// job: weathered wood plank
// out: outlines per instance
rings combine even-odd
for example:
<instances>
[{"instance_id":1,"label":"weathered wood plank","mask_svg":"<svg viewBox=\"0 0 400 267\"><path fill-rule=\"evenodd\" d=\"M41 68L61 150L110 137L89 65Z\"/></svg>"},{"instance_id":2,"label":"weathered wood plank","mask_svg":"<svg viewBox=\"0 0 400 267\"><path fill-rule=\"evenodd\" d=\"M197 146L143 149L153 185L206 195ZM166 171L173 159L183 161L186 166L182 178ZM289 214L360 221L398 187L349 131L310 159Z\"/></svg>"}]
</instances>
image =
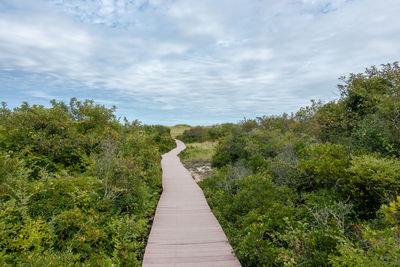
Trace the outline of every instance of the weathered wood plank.
<instances>
[{"instance_id":1,"label":"weathered wood plank","mask_svg":"<svg viewBox=\"0 0 400 267\"><path fill-rule=\"evenodd\" d=\"M157 207L156 213L151 232L145 252L143 263L143 267L174 266L241 266L233 252L221 227L215 217L212 213L207 203L202 191L193 179L188 171L182 164L177 155L186 147L181 141L177 140L177 147L171 151L163 155L162 163L163 173L163 192Z\"/></svg>"}]
</instances>

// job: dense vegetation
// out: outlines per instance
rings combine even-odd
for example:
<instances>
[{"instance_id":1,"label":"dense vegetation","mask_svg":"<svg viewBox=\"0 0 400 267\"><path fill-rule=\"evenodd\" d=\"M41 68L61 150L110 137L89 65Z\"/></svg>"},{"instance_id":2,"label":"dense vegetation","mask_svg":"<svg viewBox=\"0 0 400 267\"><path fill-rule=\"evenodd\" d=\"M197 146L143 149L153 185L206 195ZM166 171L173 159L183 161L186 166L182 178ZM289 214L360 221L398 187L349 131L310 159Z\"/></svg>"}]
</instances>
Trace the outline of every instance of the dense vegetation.
<instances>
[{"instance_id":1,"label":"dense vegetation","mask_svg":"<svg viewBox=\"0 0 400 267\"><path fill-rule=\"evenodd\" d=\"M400 266L400 66L396 63L384 65L379 69L372 67L360 74L352 74L341 79L339 100L326 103L316 101L294 114L246 119L238 124L225 124L209 127L190 127L182 124L172 135L190 144L181 157L189 162L200 158L203 163L209 160L213 150L212 164L215 168L213 176L200 182L209 203L222 226L243 266ZM25 103L11 111L4 103L0 110L0 265L54 266L77 265L98 265L139 266L161 189L160 155L174 147L169 128L161 126L144 126L137 121L120 123L113 110L89 101L80 102L73 98L69 104L53 101L50 108Z\"/></svg>"},{"instance_id":2,"label":"dense vegetation","mask_svg":"<svg viewBox=\"0 0 400 267\"><path fill-rule=\"evenodd\" d=\"M230 134L231 132L236 126L231 123L227 123L223 124L210 126L198 126L192 127L188 125L177 125L171 128L171 134L176 133L175 138L176 138L186 143L186 149L178 155L179 156L184 166L189 170L193 177L197 182L209 177L212 172L211 163L216 144L224 137Z\"/></svg>"},{"instance_id":3,"label":"dense vegetation","mask_svg":"<svg viewBox=\"0 0 400 267\"><path fill-rule=\"evenodd\" d=\"M223 124L211 126L207 126L205 127L203 126L189 127L183 130L183 133L176 136L176 138L186 143L199 143L207 141L216 141L231 133L231 132L235 127L235 125L231 123L227 123Z\"/></svg>"},{"instance_id":4,"label":"dense vegetation","mask_svg":"<svg viewBox=\"0 0 400 267\"><path fill-rule=\"evenodd\" d=\"M384 65L379 69L372 67L360 74L352 74L341 79L339 100L326 103L313 101L311 106L299 110L297 114L265 117L244 121L232 128L229 134L221 138L211 162L216 169L212 177L200 182L209 203L222 226L243 266L400 266L400 66L396 63Z\"/></svg>"},{"instance_id":5,"label":"dense vegetation","mask_svg":"<svg viewBox=\"0 0 400 267\"><path fill-rule=\"evenodd\" d=\"M161 180L160 155L176 146L167 127L159 126L142 126L138 121L121 123L115 117L113 109L108 109L89 100L82 102L72 99L69 105L62 102L52 101L50 108L26 103L10 111L4 103L0 111L0 265L53 266L79 265L108 266L139 266L141 261L157 203L161 192Z\"/></svg>"}]
</instances>

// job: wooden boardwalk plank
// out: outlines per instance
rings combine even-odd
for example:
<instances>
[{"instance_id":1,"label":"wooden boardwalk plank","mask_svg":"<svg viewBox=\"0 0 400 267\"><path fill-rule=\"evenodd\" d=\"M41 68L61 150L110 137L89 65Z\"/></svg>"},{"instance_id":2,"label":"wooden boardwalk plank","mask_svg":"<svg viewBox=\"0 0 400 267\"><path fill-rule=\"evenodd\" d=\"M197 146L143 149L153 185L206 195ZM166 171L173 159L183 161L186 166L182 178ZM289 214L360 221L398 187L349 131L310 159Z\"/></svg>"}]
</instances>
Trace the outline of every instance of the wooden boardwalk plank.
<instances>
[{"instance_id":1,"label":"wooden boardwalk plank","mask_svg":"<svg viewBox=\"0 0 400 267\"><path fill-rule=\"evenodd\" d=\"M241 266L233 252L221 227L215 217L212 213L200 188L193 179L190 173L182 164L177 155L186 147L181 141L177 140L177 147L164 155L162 161L163 175L162 179L163 185L163 192L157 207L155 217L145 252L143 263L143 267L192 267L213 266L218 267L227 266L231 267Z\"/></svg>"}]
</instances>

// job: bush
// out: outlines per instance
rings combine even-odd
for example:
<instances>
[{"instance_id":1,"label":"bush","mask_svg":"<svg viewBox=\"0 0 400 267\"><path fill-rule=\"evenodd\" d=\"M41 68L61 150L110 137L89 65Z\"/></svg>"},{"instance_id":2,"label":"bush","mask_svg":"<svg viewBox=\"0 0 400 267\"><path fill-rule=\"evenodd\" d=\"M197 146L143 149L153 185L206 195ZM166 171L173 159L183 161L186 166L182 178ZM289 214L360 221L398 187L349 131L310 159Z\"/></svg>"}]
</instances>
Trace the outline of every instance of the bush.
<instances>
[{"instance_id":1,"label":"bush","mask_svg":"<svg viewBox=\"0 0 400 267\"><path fill-rule=\"evenodd\" d=\"M376 212L382 205L394 200L400 190L400 161L396 159L380 158L369 155L355 156L351 161L351 165L347 171L348 174L343 184L344 189L351 195L357 207L359 215L366 218L374 218Z\"/></svg>"},{"instance_id":2,"label":"bush","mask_svg":"<svg viewBox=\"0 0 400 267\"><path fill-rule=\"evenodd\" d=\"M3 263L17 264L21 256L23 257L30 253L44 253L50 251L52 247L54 235L51 227L44 221L40 219L33 220L26 215L23 209L22 209L13 201L8 201L7 205L3 204L1 205L0 214L0 253Z\"/></svg>"},{"instance_id":3,"label":"bush","mask_svg":"<svg viewBox=\"0 0 400 267\"><path fill-rule=\"evenodd\" d=\"M361 242L356 242L356 244L347 239L343 240L338 247L339 253L338 255L332 255L329 257L329 261L332 266L397 266L400 262L400 230L398 227L394 228L388 228L381 230L375 230L367 225L358 228L358 233L361 238Z\"/></svg>"},{"instance_id":4,"label":"bush","mask_svg":"<svg viewBox=\"0 0 400 267\"><path fill-rule=\"evenodd\" d=\"M184 130L183 134L178 136L177 137L177 138L186 143L202 142L206 141L210 139L208 133L208 129L200 126L196 126L198 127L193 127L187 130Z\"/></svg>"},{"instance_id":5,"label":"bush","mask_svg":"<svg viewBox=\"0 0 400 267\"><path fill-rule=\"evenodd\" d=\"M395 200L391 202L387 205L383 205L380 210L381 214L383 214L385 219L388 223L392 225L396 225L400 226L400 196L397 196L396 200Z\"/></svg>"},{"instance_id":6,"label":"bush","mask_svg":"<svg viewBox=\"0 0 400 267\"><path fill-rule=\"evenodd\" d=\"M253 120L245 120L233 127L229 134L220 139L212 160L213 166L217 168L212 177L200 182L209 204L224 230L242 266L396 266L400 264L399 194L400 190L399 137L400 107L399 103L400 87L400 71L398 63L383 65L381 71L374 67L361 74L352 74L339 85L341 97L338 101L332 101L325 104L320 101L313 101L311 106L299 110L296 114L264 117Z\"/></svg>"},{"instance_id":7,"label":"bush","mask_svg":"<svg viewBox=\"0 0 400 267\"><path fill-rule=\"evenodd\" d=\"M182 134L177 136L177 140L178 139L186 143L190 143L210 141L215 141L220 139L230 134L237 129L236 125L229 123L223 123L225 124L204 127L202 126L191 127L191 128L185 130Z\"/></svg>"},{"instance_id":8,"label":"bush","mask_svg":"<svg viewBox=\"0 0 400 267\"><path fill-rule=\"evenodd\" d=\"M212 158L212 167L222 167L228 164L232 164L240 159L247 159L248 157L247 151L245 149L248 139L248 137L241 135L234 135L232 136L228 136L225 138L217 145L215 153Z\"/></svg>"},{"instance_id":9,"label":"bush","mask_svg":"<svg viewBox=\"0 0 400 267\"><path fill-rule=\"evenodd\" d=\"M0 111L0 265L32 265L49 266L84 265L118 265L139 266L143 257L144 250L158 200L161 193L161 154L173 148L175 144L167 127L159 126L143 126L137 121L123 125L116 120L113 109L108 109L89 100L83 102L72 99L69 105L62 102L51 101L51 108L24 103L21 107L10 110L4 104Z\"/></svg>"},{"instance_id":10,"label":"bush","mask_svg":"<svg viewBox=\"0 0 400 267\"><path fill-rule=\"evenodd\" d=\"M350 157L347 148L343 146L329 143L324 144L318 144L307 146L303 151L303 159L299 161L298 166L300 170L310 182L308 188L313 189L322 187L329 188L339 188L342 179L344 179L346 169L350 166Z\"/></svg>"}]
</instances>

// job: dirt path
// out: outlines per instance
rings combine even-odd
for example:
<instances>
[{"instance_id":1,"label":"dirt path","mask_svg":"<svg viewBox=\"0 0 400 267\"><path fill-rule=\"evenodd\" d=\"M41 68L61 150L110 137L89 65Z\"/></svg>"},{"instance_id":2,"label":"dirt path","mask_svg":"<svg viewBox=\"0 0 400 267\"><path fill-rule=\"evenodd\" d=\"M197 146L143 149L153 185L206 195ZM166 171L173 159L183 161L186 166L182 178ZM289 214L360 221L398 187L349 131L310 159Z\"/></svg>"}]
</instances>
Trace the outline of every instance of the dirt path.
<instances>
[{"instance_id":1,"label":"dirt path","mask_svg":"<svg viewBox=\"0 0 400 267\"><path fill-rule=\"evenodd\" d=\"M221 227L215 217L212 213L201 190L191 176L188 170L184 168L177 156L181 151L185 149L185 145L181 141L177 140L177 148L163 155L162 163L163 173L162 181L163 183L163 192L158 204L155 217L146 249L143 262L143 267L168 266L197 267L228 266L230 267L241 266L234 254Z\"/></svg>"}]
</instances>

